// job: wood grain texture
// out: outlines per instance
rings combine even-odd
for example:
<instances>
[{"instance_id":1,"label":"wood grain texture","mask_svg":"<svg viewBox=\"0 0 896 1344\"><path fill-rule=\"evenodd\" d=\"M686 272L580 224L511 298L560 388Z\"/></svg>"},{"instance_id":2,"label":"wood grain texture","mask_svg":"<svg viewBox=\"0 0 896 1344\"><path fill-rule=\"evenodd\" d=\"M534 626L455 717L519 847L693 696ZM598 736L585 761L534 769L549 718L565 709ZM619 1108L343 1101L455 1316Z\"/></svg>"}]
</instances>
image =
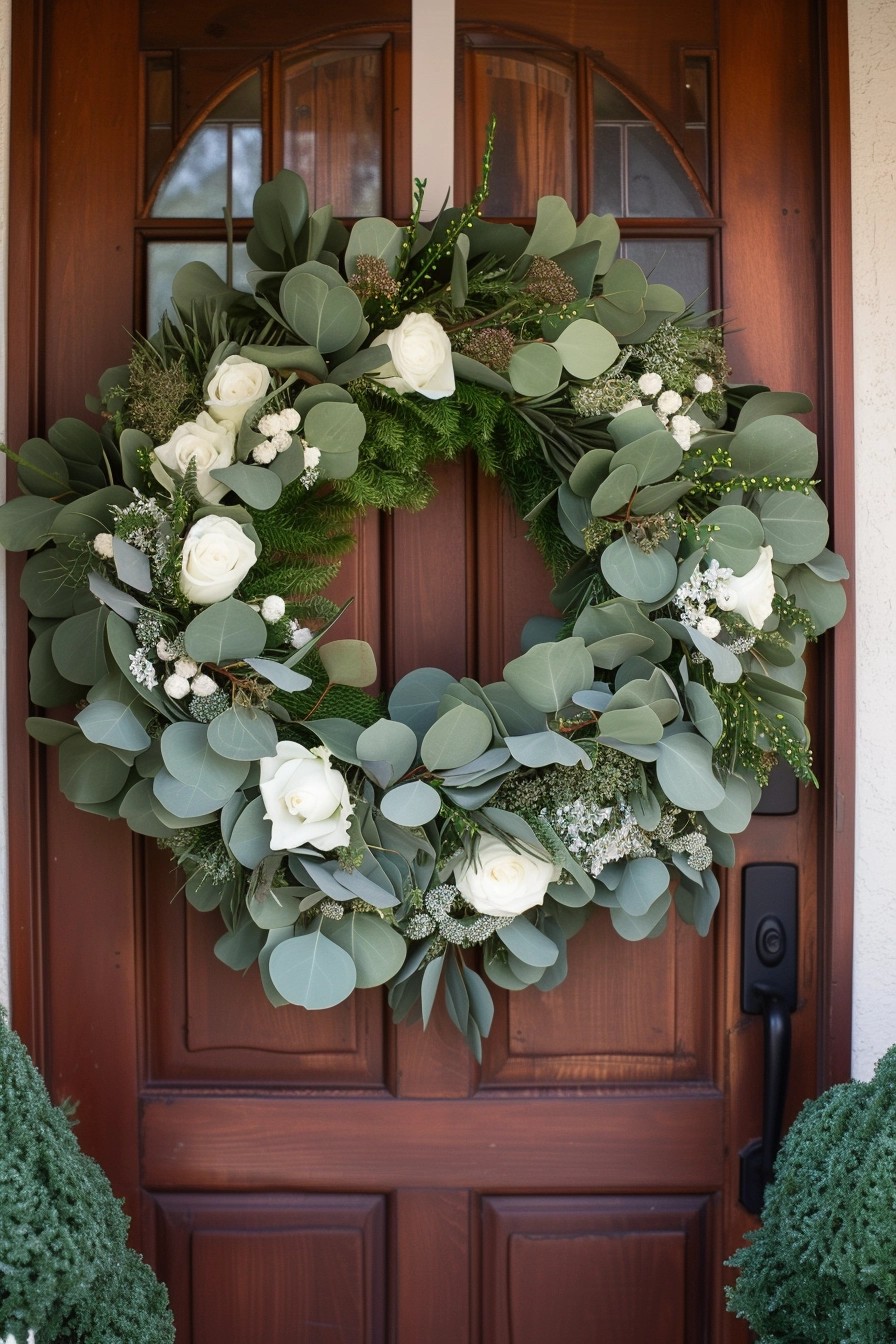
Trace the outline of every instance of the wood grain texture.
<instances>
[{"instance_id":1,"label":"wood grain texture","mask_svg":"<svg viewBox=\"0 0 896 1344\"><path fill-rule=\"evenodd\" d=\"M580 1189L666 1191L710 1190L720 1186L722 1172L721 1093L693 1086L672 1093L657 1087L641 1094L508 1099L484 1097L433 1104L428 1101L357 1098L345 1103L324 1098L145 1094L142 1110L145 1185L155 1190L282 1189L376 1191L416 1186L419 1172L431 1187L565 1191Z\"/></svg>"}]
</instances>

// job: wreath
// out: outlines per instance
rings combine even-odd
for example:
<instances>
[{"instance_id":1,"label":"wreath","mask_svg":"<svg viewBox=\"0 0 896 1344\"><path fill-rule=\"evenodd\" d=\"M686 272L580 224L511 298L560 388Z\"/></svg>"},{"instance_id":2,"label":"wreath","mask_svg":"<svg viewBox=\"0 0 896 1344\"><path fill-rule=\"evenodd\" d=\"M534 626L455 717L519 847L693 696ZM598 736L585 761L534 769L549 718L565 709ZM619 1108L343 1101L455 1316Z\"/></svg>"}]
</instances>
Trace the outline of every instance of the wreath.
<instances>
[{"instance_id":1,"label":"wreath","mask_svg":"<svg viewBox=\"0 0 896 1344\"><path fill-rule=\"evenodd\" d=\"M423 182L407 226L368 217L347 230L326 206L311 212L303 180L286 171L258 189L249 241L251 294L234 290L198 261L178 271L170 309L152 337L136 339L128 366L107 371L88 407L102 416L101 429L68 417L12 453L22 494L0 508L0 544L29 552L20 590L31 616L30 697L38 707L76 706L73 720L29 718L31 736L58 748L60 789L80 809L125 822L170 851L183 871L188 902L225 920L215 954L238 971L256 962L269 1000L324 1010L359 989L386 984L396 1020L430 1014L441 982L449 1014L478 1056L493 1015L489 985L553 988L566 974L565 945L599 905L625 940L659 935L671 908L705 935L720 894L712 864L729 865L773 764L784 759L802 781L814 782L804 714L804 647L843 615L845 566L829 549L815 437L794 415L811 409L805 396L729 385L721 327L687 312L683 298L616 255L620 230L609 215L576 221L561 197L540 199L533 230L482 219L492 149L489 134L481 185L470 204L422 225ZM554 576L557 620L533 619L501 680L487 686L428 667L403 676L385 700L364 690L377 678L372 650L362 641L328 637L340 611L322 594L352 542L351 522L363 509L422 509L434 491L427 467L470 449L503 482Z\"/></svg>"}]
</instances>

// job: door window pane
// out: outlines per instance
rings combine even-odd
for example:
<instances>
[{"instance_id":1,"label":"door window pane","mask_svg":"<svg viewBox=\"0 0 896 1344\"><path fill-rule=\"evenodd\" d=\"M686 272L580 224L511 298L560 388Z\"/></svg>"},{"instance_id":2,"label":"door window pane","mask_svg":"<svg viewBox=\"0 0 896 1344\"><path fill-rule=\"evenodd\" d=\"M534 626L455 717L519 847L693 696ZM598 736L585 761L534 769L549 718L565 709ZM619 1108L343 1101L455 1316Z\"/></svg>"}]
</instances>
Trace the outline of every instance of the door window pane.
<instances>
[{"instance_id":1,"label":"door window pane","mask_svg":"<svg viewBox=\"0 0 896 1344\"><path fill-rule=\"evenodd\" d=\"M476 47L472 50L473 122L480 132L493 114L498 119L489 193L483 213L491 217L534 217L538 197L556 193L574 204L577 187L576 161L575 68L572 58L535 51Z\"/></svg>"},{"instance_id":2,"label":"door window pane","mask_svg":"<svg viewBox=\"0 0 896 1344\"><path fill-rule=\"evenodd\" d=\"M226 208L236 218L251 216L253 196L261 182L262 164L261 94L260 79L256 72L215 108L190 138L167 172L153 203L152 217L177 218L220 218Z\"/></svg>"},{"instance_id":3,"label":"door window pane","mask_svg":"<svg viewBox=\"0 0 896 1344\"><path fill-rule=\"evenodd\" d=\"M706 215L704 204L687 171L669 142L651 120L602 75L596 73L592 76L595 120L593 143L593 199L591 208L597 213L610 213L623 218L692 218Z\"/></svg>"},{"instance_id":4,"label":"door window pane","mask_svg":"<svg viewBox=\"0 0 896 1344\"><path fill-rule=\"evenodd\" d=\"M346 219L383 213L383 70L382 49L324 51L283 66L284 165L305 178L313 208L332 203L336 215Z\"/></svg>"},{"instance_id":5,"label":"door window pane","mask_svg":"<svg viewBox=\"0 0 896 1344\"><path fill-rule=\"evenodd\" d=\"M651 283L666 284L677 290L697 313L707 312L712 306L711 277L711 241L705 238L675 239L652 238L626 241L621 245L620 253L636 262L642 269Z\"/></svg>"},{"instance_id":6,"label":"door window pane","mask_svg":"<svg viewBox=\"0 0 896 1344\"><path fill-rule=\"evenodd\" d=\"M156 330L163 313L169 306L174 276L180 267L192 261L203 261L226 280L227 245L223 242L183 242L151 241L147 248L147 284L146 331L150 333ZM248 291L247 274L252 267L244 244L236 244L233 249L233 287Z\"/></svg>"}]
</instances>

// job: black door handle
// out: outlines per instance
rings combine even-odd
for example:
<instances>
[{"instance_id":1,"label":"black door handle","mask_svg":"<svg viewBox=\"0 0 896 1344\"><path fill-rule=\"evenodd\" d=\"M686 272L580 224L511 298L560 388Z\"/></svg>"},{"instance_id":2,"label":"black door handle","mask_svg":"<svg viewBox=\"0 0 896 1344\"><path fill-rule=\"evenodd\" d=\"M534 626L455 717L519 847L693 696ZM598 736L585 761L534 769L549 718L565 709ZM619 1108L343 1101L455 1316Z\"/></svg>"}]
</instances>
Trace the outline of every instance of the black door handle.
<instances>
[{"instance_id":1,"label":"black door handle","mask_svg":"<svg viewBox=\"0 0 896 1344\"><path fill-rule=\"evenodd\" d=\"M742 1008L749 1013L762 1013L764 1053L763 1070L762 1137L750 1143L741 1153L740 1200L753 1215L761 1212L765 1189L773 1178L774 1161L780 1144L788 1082L791 1048L791 1011L796 1005L797 958L796 919L796 868L791 865L750 865L744 872L742 968Z\"/></svg>"}]
</instances>

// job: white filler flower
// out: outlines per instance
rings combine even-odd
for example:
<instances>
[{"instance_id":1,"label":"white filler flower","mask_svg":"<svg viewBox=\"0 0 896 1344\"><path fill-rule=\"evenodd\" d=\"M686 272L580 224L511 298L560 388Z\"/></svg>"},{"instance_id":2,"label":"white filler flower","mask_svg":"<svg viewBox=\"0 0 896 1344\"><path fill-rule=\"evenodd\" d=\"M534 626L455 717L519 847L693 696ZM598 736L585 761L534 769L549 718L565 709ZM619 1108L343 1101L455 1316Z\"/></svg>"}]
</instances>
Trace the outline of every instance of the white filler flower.
<instances>
[{"instance_id":1,"label":"white filler flower","mask_svg":"<svg viewBox=\"0 0 896 1344\"><path fill-rule=\"evenodd\" d=\"M278 743L275 756L260 760L260 791L266 807L264 817L272 823L272 850L291 850L309 844L322 851L333 850L349 843L349 820L354 810L344 776L330 765L330 751L322 746L310 750L297 743L286 741Z\"/></svg>"},{"instance_id":2,"label":"white filler flower","mask_svg":"<svg viewBox=\"0 0 896 1344\"><path fill-rule=\"evenodd\" d=\"M560 876L561 869L551 861L522 850L516 852L496 837L485 835L481 839L472 862L463 861L455 870L454 880L464 899L480 913L498 917L516 915L543 903L548 885Z\"/></svg>"}]
</instances>

